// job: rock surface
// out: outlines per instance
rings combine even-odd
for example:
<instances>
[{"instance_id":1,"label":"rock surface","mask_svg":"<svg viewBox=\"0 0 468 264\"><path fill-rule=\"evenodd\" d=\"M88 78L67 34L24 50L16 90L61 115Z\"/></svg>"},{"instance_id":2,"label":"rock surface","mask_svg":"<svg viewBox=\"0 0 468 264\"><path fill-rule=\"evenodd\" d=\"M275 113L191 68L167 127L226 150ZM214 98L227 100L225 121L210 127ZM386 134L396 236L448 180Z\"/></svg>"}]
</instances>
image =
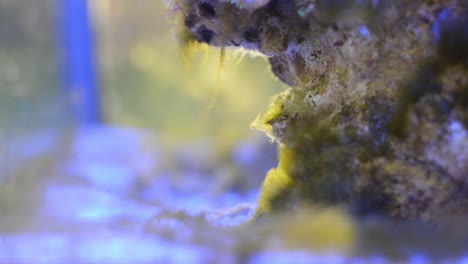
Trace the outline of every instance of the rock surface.
<instances>
[{"instance_id":1,"label":"rock surface","mask_svg":"<svg viewBox=\"0 0 468 264\"><path fill-rule=\"evenodd\" d=\"M269 172L263 185L257 215L305 204L320 205L344 205L355 215L381 215L399 219L412 219L444 222L466 215L468 207L468 99L468 54L468 10L466 1L352 1L271 0L267 3L246 6L232 1L204 0L179 0L175 4L181 12L189 38L215 46L231 46L258 51L268 57L273 73L291 88L274 98L269 110L252 125L264 131L280 144L280 166Z\"/></svg>"}]
</instances>

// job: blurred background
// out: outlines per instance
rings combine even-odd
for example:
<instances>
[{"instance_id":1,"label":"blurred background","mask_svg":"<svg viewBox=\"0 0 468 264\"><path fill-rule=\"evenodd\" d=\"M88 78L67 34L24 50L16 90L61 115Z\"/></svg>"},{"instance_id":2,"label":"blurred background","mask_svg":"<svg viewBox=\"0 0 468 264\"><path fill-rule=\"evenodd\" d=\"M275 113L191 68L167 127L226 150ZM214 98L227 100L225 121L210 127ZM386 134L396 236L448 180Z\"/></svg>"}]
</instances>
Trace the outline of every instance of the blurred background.
<instances>
[{"instance_id":1,"label":"blurred background","mask_svg":"<svg viewBox=\"0 0 468 264\"><path fill-rule=\"evenodd\" d=\"M150 236L146 229L149 222L174 213L191 216L233 210L240 217L231 223L244 221L252 213L260 184L267 170L276 165L276 148L263 133L250 130L249 125L266 107L271 96L285 89L271 74L266 59L228 51L218 81L217 74L220 63L220 49L202 47L185 58L176 38L177 17L168 13L163 1L85 0L0 0L0 263L158 263L185 263L202 253L186 245L180 247L180 237L160 230ZM179 231L177 235L189 235L191 230Z\"/></svg>"}]
</instances>

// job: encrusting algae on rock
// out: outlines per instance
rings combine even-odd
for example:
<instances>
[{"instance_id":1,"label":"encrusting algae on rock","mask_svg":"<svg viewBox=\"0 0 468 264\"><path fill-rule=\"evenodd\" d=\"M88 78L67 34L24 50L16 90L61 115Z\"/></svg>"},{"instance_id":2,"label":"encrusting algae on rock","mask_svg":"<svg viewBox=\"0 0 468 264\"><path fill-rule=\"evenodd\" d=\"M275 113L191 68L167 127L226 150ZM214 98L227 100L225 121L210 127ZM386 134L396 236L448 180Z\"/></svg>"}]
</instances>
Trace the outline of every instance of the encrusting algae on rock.
<instances>
[{"instance_id":1,"label":"encrusting algae on rock","mask_svg":"<svg viewBox=\"0 0 468 264\"><path fill-rule=\"evenodd\" d=\"M262 187L257 216L292 208L296 205L343 206L355 216L378 215L392 219L421 220L436 222L448 221L453 216L465 216L468 212L468 148L459 146L468 146L468 54L468 6L466 1L432 1L428 0L404 1L361 1L351 0L329 1L295 0L243 1L199 0L177 0L172 5L182 16L187 34L196 41L219 47L232 46L260 52L268 58L274 75L291 88L275 97L269 110L255 121L252 126L263 131L279 144L279 166L269 172Z\"/></svg>"},{"instance_id":2,"label":"encrusting algae on rock","mask_svg":"<svg viewBox=\"0 0 468 264\"><path fill-rule=\"evenodd\" d=\"M293 165L293 157L291 151L286 146L282 145L279 148L279 163L277 167L269 171L261 187L261 195L258 202L258 208L256 214L257 217L265 213L273 211L278 206L284 207L288 202L287 200L290 195L290 191L294 188L295 184L294 179L290 177L291 166Z\"/></svg>"}]
</instances>

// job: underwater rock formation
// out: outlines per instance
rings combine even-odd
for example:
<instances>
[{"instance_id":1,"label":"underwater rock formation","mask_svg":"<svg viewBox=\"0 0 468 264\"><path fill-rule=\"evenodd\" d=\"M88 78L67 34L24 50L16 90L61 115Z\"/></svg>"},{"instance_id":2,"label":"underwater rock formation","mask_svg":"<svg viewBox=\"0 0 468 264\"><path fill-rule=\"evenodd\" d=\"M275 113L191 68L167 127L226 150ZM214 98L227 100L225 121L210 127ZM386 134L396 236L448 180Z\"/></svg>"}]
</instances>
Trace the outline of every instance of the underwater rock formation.
<instances>
[{"instance_id":1,"label":"underwater rock formation","mask_svg":"<svg viewBox=\"0 0 468 264\"><path fill-rule=\"evenodd\" d=\"M178 0L173 4L182 15L188 38L220 47L231 46L257 51L268 57L273 74L291 88L274 97L268 110L254 122L253 127L263 130L279 144L279 166L269 172L262 187L257 216L270 212L309 204L323 206L344 205L356 216L375 214L398 219L417 219L435 221L449 221L468 212L468 1L403 0L399 1L381 0L275 0L265 1Z\"/></svg>"}]
</instances>

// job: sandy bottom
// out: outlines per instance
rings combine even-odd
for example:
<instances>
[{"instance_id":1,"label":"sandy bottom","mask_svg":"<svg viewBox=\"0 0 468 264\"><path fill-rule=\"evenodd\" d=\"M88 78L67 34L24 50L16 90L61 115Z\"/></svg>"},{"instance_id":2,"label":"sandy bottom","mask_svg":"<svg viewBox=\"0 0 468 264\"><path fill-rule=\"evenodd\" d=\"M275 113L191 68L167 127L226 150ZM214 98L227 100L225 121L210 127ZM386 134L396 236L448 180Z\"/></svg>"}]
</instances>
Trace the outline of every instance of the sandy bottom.
<instances>
[{"instance_id":1,"label":"sandy bottom","mask_svg":"<svg viewBox=\"0 0 468 264\"><path fill-rule=\"evenodd\" d=\"M33 199L20 202L18 207L31 204L27 210L12 209L3 216L5 226L0 237L0 263L253 263L257 264L278 263L395 263L397 259L386 256L378 251L355 251L353 246L345 242L338 245L318 243L327 237L327 231L336 229L336 222L318 224L324 231L316 234L293 227L304 223L303 219L280 217L276 220L257 223L247 223L255 210L258 186L235 182L229 169L223 168L208 169L209 146L199 143L167 153L159 148L157 141L144 131L107 127L94 127L81 130L77 133L69 155L64 158L63 164L54 169L53 175L35 185ZM260 163L259 146L246 144L233 151L233 165L253 170L252 164ZM398 258L399 263L431 263L431 258L426 251L413 248ZM437 260L443 263L468 263L468 257L456 256ZM263 171L274 165L274 160L262 160ZM314 222L313 217L305 223Z\"/></svg>"}]
</instances>

